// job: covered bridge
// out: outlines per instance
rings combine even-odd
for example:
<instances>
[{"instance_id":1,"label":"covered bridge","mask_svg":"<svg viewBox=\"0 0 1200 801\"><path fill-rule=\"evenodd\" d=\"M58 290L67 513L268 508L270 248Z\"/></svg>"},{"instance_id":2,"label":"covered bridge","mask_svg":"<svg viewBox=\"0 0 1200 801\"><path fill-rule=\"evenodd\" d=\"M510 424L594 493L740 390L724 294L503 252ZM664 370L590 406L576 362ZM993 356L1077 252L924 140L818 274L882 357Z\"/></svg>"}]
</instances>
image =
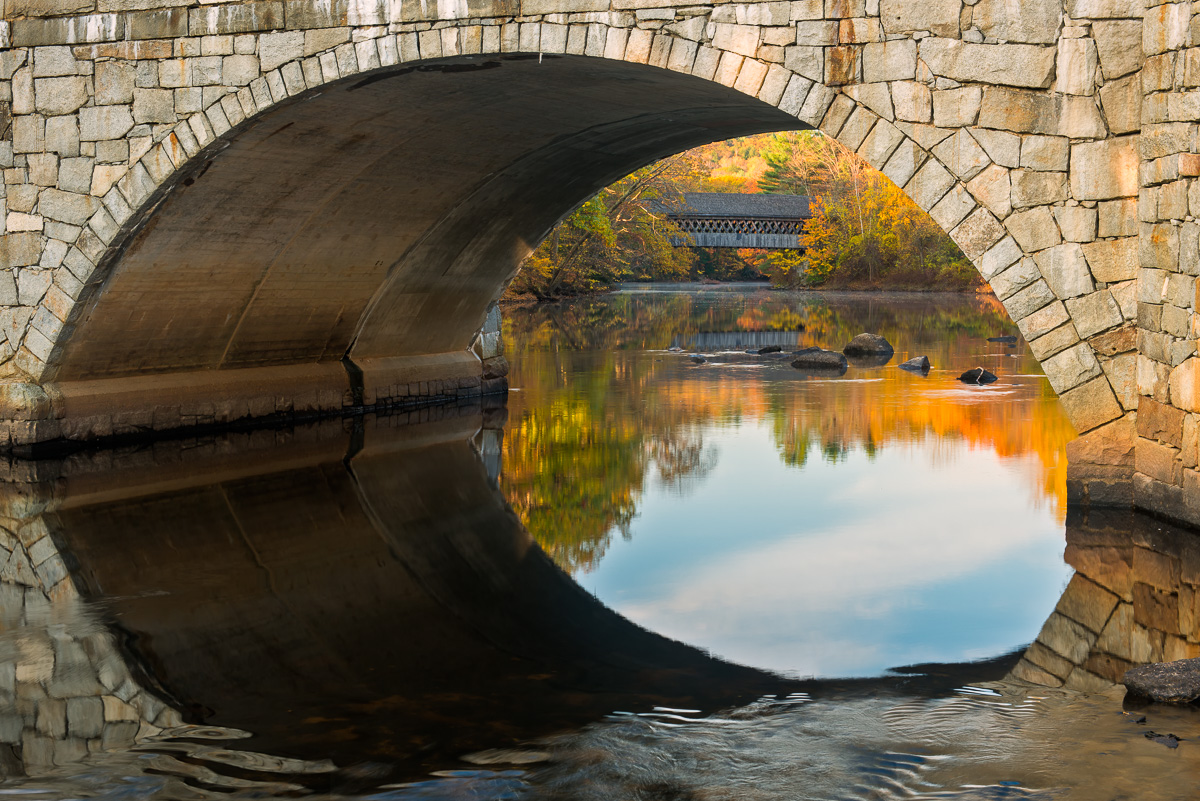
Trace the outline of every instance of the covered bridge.
<instances>
[{"instance_id":1,"label":"covered bridge","mask_svg":"<svg viewBox=\"0 0 1200 801\"><path fill-rule=\"evenodd\" d=\"M806 196L766 194L684 193L682 204L664 208L667 217L690 237L674 240L675 246L729 248L796 249L806 220L811 217L810 198Z\"/></svg>"}]
</instances>

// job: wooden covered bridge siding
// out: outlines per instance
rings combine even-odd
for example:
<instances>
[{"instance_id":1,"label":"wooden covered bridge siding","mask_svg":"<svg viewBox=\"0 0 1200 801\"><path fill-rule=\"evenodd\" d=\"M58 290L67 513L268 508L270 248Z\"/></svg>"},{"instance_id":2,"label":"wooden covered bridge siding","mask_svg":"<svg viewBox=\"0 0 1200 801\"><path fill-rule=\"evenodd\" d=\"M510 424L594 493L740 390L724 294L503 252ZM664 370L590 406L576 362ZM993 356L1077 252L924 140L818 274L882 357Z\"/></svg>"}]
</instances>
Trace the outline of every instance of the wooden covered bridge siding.
<instances>
[{"instance_id":1,"label":"wooden covered bridge siding","mask_svg":"<svg viewBox=\"0 0 1200 801\"><path fill-rule=\"evenodd\" d=\"M797 249L806 219L811 218L810 199L804 196L763 194L719 193L684 193L681 204L670 207L660 204L658 209L686 236L673 237L673 244L678 247L781 249Z\"/></svg>"},{"instance_id":2,"label":"wooden covered bridge siding","mask_svg":"<svg viewBox=\"0 0 1200 801\"><path fill-rule=\"evenodd\" d=\"M481 329L487 310L521 259L556 220L605 183L652 159L717 138L798 127L819 127L883 170L943 226L989 280L1034 349L1082 437L1072 448L1077 490L1097 501L1136 501L1168 514L1200 521L1195 305L1198 246L1197 68L1192 3L1131 0L804 0L748 4L661 0L216 0L0 0L0 128L5 197L0 256L4 439L8 446L192 424L481 391L484 372Z\"/></svg>"}]
</instances>

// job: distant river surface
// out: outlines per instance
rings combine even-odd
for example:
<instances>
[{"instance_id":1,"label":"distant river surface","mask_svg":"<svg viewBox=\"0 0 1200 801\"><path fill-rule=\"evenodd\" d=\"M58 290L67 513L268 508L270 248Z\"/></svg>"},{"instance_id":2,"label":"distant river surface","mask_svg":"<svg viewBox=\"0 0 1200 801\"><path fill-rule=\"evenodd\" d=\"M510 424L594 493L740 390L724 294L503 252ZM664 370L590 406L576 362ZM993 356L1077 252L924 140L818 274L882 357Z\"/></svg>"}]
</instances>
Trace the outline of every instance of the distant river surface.
<instances>
[{"instance_id":1,"label":"distant river surface","mask_svg":"<svg viewBox=\"0 0 1200 801\"><path fill-rule=\"evenodd\" d=\"M1000 656L1033 640L1072 572L1062 561L1065 502L1065 445L1075 433L1026 345L988 342L1017 331L994 299L960 295L773 292L761 287L681 288L653 285L573 302L512 311L505 330L513 369L502 487L540 544L606 605L653 631L706 649L723 658L797 677L878 676L889 668L927 662L961 662ZM882 334L897 351L886 364L851 364L843 376L803 374L790 366L792 351L813 345L838 351L859 332ZM964 385L956 377L979 365L1001 377L991 386ZM899 362L926 355L933 367L927 376L898 369ZM756 357L746 350L779 345L783 353Z\"/></svg>"},{"instance_id":2,"label":"distant river surface","mask_svg":"<svg viewBox=\"0 0 1200 801\"><path fill-rule=\"evenodd\" d=\"M995 300L975 296L782 293L755 286L635 287L598 298L504 310L513 392L496 399L81 451L58 459L0 462L0 795L29 801L296 798L402 801L814 801L900 799L1095 801L1194 801L1200 779L1200 709L1132 706L1118 681L1131 665L1200 655L1200 535L1145 516L1066 505L1064 445L1075 435L1024 342L987 342L1017 332ZM853 362L841 376L792 369L790 351L814 345L837 350L862 331L885 335L897 352L887 363ZM1000 377L988 387L962 385L956 376L979 365ZM898 362L924 354L934 366L928 375L899 370Z\"/></svg>"}]
</instances>

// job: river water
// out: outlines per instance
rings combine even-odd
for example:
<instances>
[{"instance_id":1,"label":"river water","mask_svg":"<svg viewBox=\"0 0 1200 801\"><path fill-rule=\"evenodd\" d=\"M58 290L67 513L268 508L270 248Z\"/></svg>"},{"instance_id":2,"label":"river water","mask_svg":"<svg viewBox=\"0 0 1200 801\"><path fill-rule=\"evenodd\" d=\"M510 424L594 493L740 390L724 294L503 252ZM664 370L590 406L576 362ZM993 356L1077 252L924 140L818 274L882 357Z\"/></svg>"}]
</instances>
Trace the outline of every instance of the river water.
<instances>
[{"instance_id":1,"label":"river water","mask_svg":"<svg viewBox=\"0 0 1200 801\"><path fill-rule=\"evenodd\" d=\"M512 369L508 406L488 402L245 432L6 465L0 511L0 794L39 798L362 797L376 799L1195 799L1200 781L1200 710L1126 704L1118 678L1132 664L1200 655L1200 536L1141 515L1067 507L1064 445L1075 435L1025 344L987 341L1017 332L994 299L946 295L778 293L756 286L640 287L597 298L507 310L504 335ZM863 330L885 335L897 351L887 364L853 362L843 375L800 373L788 353L811 345L837 349ZM1000 376L990 387L962 385L956 376L979 365ZM927 375L898 370L898 362L925 354L934 367Z\"/></svg>"}]
</instances>

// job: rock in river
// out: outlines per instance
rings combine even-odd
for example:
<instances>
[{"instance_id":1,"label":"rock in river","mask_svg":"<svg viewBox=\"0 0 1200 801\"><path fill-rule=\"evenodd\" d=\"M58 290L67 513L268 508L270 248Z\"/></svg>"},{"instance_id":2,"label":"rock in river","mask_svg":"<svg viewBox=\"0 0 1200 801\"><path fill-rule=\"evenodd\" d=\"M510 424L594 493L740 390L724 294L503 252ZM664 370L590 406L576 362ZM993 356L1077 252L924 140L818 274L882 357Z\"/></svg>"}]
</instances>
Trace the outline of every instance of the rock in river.
<instances>
[{"instance_id":1,"label":"rock in river","mask_svg":"<svg viewBox=\"0 0 1200 801\"><path fill-rule=\"evenodd\" d=\"M1130 669L1123 675L1122 682L1130 694L1150 699L1157 702L1185 704L1200 700L1200 658L1194 658L1169 662L1143 665Z\"/></svg>"},{"instance_id":2,"label":"rock in river","mask_svg":"<svg viewBox=\"0 0 1200 801\"><path fill-rule=\"evenodd\" d=\"M793 354L796 358L791 363L794 368L809 371L836 372L840 375L846 371L848 362L846 356L840 353L819 348L808 348Z\"/></svg>"},{"instance_id":3,"label":"rock in river","mask_svg":"<svg viewBox=\"0 0 1200 801\"><path fill-rule=\"evenodd\" d=\"M508 375L510 368L509 364L504 356L500 355L483 360L483 380L489 380L504 377Z\"/></svg>"},{"instance_id":4,"label":"rock in river","mask_svg":"<svg viewBox=\"0 0 1200 801\"><path fill-rule=\"evenodd\" d=\"M761 348L755 352L759 355L764 355L774 353L778 353L782 351L781 346L776 345L772 345Z\"/></svg>"},{"instance_id":5,"label":"rock in river","mask_svg":"<svg viewBox=\"0 0 1200 801\"><path fill-rule=\"evenodd\" d=\"M978 367L965 372L959 376L959 380L965 383L976 384L989 384L998 380L997 376L986 370L980 367Z\"/></svg>"},{"instance_id":6,"label":"rock in river","mask_svg":"<svg viewBox=\"0 0 1200 801\"><path fill-rule=\"evenodd\" d=\"M691 361L696 364L703 364L707 362L707 360L705 357L698 355L694 354L689 356Z\"/></svg>"},{"instance_id":7,"label":"rock in river","mask_svg":"<svg viewBox=\"0 0 1200 801\"><path fill-rule=\"evenodd\" d=\"M920 356L909 360L899 365L900 368L912 372L919 372L925 374L929 372L931 366L927 356Z\"/></svg>"},{"instance_id":8,"label":"rock in river","mask_svg":"<svg viewBox=\"0 0 1200 801\"><path fill-rule=\"evenodd\" d=\"M1017 340L1017 337L1013 335L1005 335L1003 336L989 337L987 341L989 342L1009 344L1016 344Z\"/></svg>"},{"instance_id":9,"label":"rock in river","mask_svg":"<svg viewBox=\"0 0 1200 801\"><path fill-rule=\"evenodd\" d=\"M849 356L882 355L892 356L894 350L891 344L883 337L877 334L861 333L845 346L842 352Z\"/></svg>"}]
</instances>

